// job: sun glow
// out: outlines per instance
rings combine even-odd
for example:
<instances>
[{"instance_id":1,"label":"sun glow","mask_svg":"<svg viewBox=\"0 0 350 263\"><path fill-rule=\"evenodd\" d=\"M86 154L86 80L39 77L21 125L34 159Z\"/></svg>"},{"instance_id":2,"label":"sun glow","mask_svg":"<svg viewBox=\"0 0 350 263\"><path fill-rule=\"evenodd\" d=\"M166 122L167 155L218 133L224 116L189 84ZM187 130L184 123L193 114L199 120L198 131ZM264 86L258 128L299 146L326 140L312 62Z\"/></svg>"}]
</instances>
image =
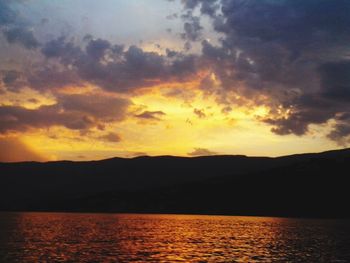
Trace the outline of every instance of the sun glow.
<instances>
[{"instance_id":1,"label":"sun glow","mask_svg":"<svg viewBox=\"0 0 350 263\"><path fill-rule=\"evenodd\" d=\"M218 102L215 96L208 96L205 90L201 90L201 80L208 75L215 88L220 89L220 84L214 73L203 72L192 80L182 83L174 82L162 83L151 88L142 88L131 94L119 94L105 92L95 86L77 87L72 86L63 88L57 95L90 94L107 97L123 97L131 101L123 120L104 123L103 127L96 127L87 131L72 130L59 126L42 129L31 130L18 136L22 142L29 148L50 160L66 159L75 160L85 160L109 158L114 156L129 157L140 155L171 155L186 156L195 149L202 148L217 154L278 155L287 154L292 147L300 148L304 140L297 144L286 146L293 138L288 139L277 136L270 132L270 127L264 124L260 120L268 117L270 113L270 107L263 105L255 105L250 102L242 103L240 96L234 92L229 94L231 100L238 101L238 104L229 106ZM36 96L38 102L34 105L25 98L37 95L34 91L26 90L25 92L18 94L18 99L24 107L33 108L43 105L52 105L56 104L55 97L50 95ZM268 145L275 144L273 153L267 151ZM2 99L3 103L6 104L6 99ZM319 136L315 131L314 136ZM305 149L309 146L304 144Z\"/></svg>"}]
</instances>

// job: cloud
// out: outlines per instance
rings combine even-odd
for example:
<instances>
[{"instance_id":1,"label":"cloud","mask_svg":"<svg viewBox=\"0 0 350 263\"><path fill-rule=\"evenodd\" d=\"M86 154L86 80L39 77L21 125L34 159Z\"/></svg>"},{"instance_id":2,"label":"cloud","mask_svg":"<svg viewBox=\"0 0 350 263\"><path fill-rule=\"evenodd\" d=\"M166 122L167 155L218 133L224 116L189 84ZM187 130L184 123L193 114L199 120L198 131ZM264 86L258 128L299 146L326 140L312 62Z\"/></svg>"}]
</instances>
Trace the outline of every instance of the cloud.
<instances>
[{"instance_id":1,"label":"cloud","mask_svg":"<svg viewBox=\"0 0 350 263\"><path fill-rule=\"evenodd\" d=\"M86 38L87 43L85 49L77 45L70 41L66 41L65 37L60 37L45 44L42 49L42 54L49 59L60 63L64 70L60 69L62 73L70 72L71 78L67 78L74 83L90 83L98 86L106 90L116 92L129 92L136 89L146 87L151 87L160 83L173 80L182 81L190 79L193 75L197 73L196 60L196 56L190 55L186 56L180 53L174 53L171 57L160 55L154 52L147 52L138 47L133 45L125 50L123 46L118 44L114 45L107 40ZM50 69L53 75L55 73ZM55 68L57 72L59 68ZM35 84L32 88L36 88Z\"/></svg>"},{"instance_id":2,"label":"cloud","mask_svg":"<svg viewBox=\"0 0 350 263\"><path fill-rule=\"evenodd\" d=\"M199 156L205 156L216 155L217 153L204 148L193 148L195 149L191 152L187 153L188 156L194 156L192 157Z\"/></svg>"},{"instance_id":3,"label":"cloud","mask_svg":"<svg viewBox=\"0 0 350 263\"><path fill-rule=\"evenodd\" d=\"M201 64L214 73L220 84L220 88L212 89L210 83L203 84L204 89L217 97L217 102L230 106L238 102L230 99L229 93L236 93L242 98L255 104L268 106L271 110L271 115L261 120L273 126L272 131L280 135L292 134L301 135L307 134L310 124L324 124L331 120L339 122L336 116L343 113L349 113L350 83L349 79L350 71L350 64L348 43L350 39L350 2L345 0L336 1L318 0L302 1L296 0L277 1L265 0L233 1L223 0L210 2L215 11L206 11L204 1L183 1L185 13L192 12L195 8L200 7L202 15L209 15L216 32L222 34L220 44L215 46L206 41L202 41L202 51ZM335 136L334 132L327 137L337 141L346 131L345 125L348 120L344 120L334 126L335 131L339 130L339 136ZM265 101L257 99L262 95L270 99ZM217 4L221 12L217 12Z\"/></svg>"},{"instance_id":4,"label":"cloud","mask_svg":"<svg viewBox=\"0 0 350 263\"><path fill-rule=\"evenodd\" d=\"M202 0L201 3L201 7L200 9L201 13L208 15L212 17L216 17L215 16L220 7L217 0Z\"/></svg>"},{"instance_id":5,"label":"cloud","mask_svg":"<svg viewBox=\"0 0 350 263\"><path fill-rule=\"evenodd\" d=\"M47 159L42 156L31 149L23 143L18 139L14 138L0 138L0 162L10 162L31 161L47 161Z\"/></svg>"},{"instance_id":6,"label":"cloud","mask_svg":"<svg viewBox=\"0 0 350 263\"><path fill-rule=\"evenodd\" d=\"M60 95L56 104L47 106L42 106L36 109L28 109L17 106L0 106L0 133L17 132L23 132L34 128L38 129L43 128L48 128L54 126L62 126L72 130L88 130L95 127L100 127L105 123L120 121L126 117L126 112L127 108L130 104L129 100L96 94L76 94L74 95Z\"/></svg>"},{"instance_id":7,"label":"cloud","mask_svg":"<svg viewBox=\"0 0 350 263\"><path fill-rule=\"evenodd\" d=\"M0 0L0 29L3 33L8 42L12 44L17 43L28 49L33 49L38 47L39 43L35 36L34 36L33 32L29 26L28 21L23 20L19 13L13 10L11 4L17 3L21 2L16 0L12 1Z\"/></svg>"},{"instance_id":8,"label":"cloud","mask_svg":"<svg viewBox=\"0 0 350 263\"><path fill-rule=\"evenodd\" d=\"M58 103L65 111L72 112L79 112L83 114L87 114L101 120L119 121L125 118L126 111L127 108L131 103L128 99L113 97L113 96L90 93L86 94L76 94L58 95Z\"/></svg>"},{"instance_id":9,"label":"cloud","mask_svg":"<svg viewBox=\"0 0 350 263\"><path fill-rule=\"evenodd\" d=\"M58 105L53 106L42 106L37 109L28 109L16 106L1 106L0 109L0 133L15 132L13 131L24 132L33 128L48 128L52 126L63 126L69 129L76 130L82 130L90 128L94 126L94 119L87 115L81 114L78 112L68 112L62 111Z\"/></svg>"},{"instance_id":10,"label":"cloud","mask_svg":"<svg viewBox=\"0 0 350 263\"><path fill-rule=\"evenodd\" d=\"M107 50L111 48L111 44L107 40L99 39L95 40L93 39L91 40L90 40L86 48L86 53L91 57L94 59L99 60L105 55L106 51Z\"/></svg>"},{"instance_id":11,"label":"cloud","mask_svg":"<svg viewBox=\"0 0 350 263\"><path fill-rule=\"evenodd\" d=\"M5 0L0 0L0 26L4 25L8 25L14 23L15 20L17 15L10 7L9 5L9 1Z\"/></svg>"},{"instance_id":12,"label":"cloud","mask_svg":"<svg viewBox=\"0 0 350 263\"><path fill-rule=\"evenodd\" d=\"M335 141L340 145L343 146L347 146L350 142L350 114L348 113L341 113L343 114L339 114L334 118L336 119L336 123L333 128L333 129L328 135L329 138Z\"/></svg>"},{"instance_id":13,"label":"cloud","mask_svg":"<svg viewBox=\"0 0 350 263\"><path fill-rule=\"evenodd\" d=\"M281 135L294 134L300 136L307 134L311 124L319 124L335 123L328 138L341 142L346 133L349 119L339 119L340 115L350 113L350 83L349 79L350 67L349 51L350 31L350 2L346 0L331 1L325 0L286 0L282 1L262 0L196 0L182 1L184 10L177 15L183 19L184 29L182 37L190 47L192 41L202 41L202 54L195 55L168 49L164 55L146 51L135 45L125 46L100 38L89 35L80 41L76 38L60 37L52 39L46 43L39 43L30 25L12 7L13 1L0 0L0 29L9 43L18 43L44 59L31 67L21 69L1 71L1 92L17 91L24 87L52 93L57 97L58 105L45 108L53 121L39 121L45 114L41 108L32 113L37 119L33 122L34 126L43 127L58 125L73 127L72 120L76 121L76 127L95 128L98 122L105 122L122 119L123 114L113 115L100 105L94 104L86 98L60 94L59 89L69 86L97 86L109 92L133 94L137 89L156 86L165 82L184 82L192 80L200 75L202 79L200 88L206 95L215 96L216 101L223 109L232 109L236 104L245 105L264 105L270 109L270 114L265 118L258 119L271 126L272 132ZM6 112L6 124L16 129L13 116L22 120L21 114L27 114L28 109L1 107L0 111ZM212 23L213 28L220 37L215 41L203 40L203 15ZM135 117L146 119L159 119L161 115L144 112ZM111 106L111 112L120 112L120 109L115 109ZM204 78L201 72L209 72ZM66 114L67 121L60 120ZM28 122L24 127L32 126ZM88 100L86 103L79 100Z\"/></svg>"},{"instance_id":14,"label":"cloud","mask_svg":"<svg viewBox=\"0 0 350 263\"><path fill-rule=\"evenodd\" d=\"M122 141L121 140L121 138L117 133L111 132L107 134L100 137L100 139L104 140L105 141L114 143Z\"/></svg>"},{"instance_id":15,"label":"cloud","mask_svg":"<svg viewBox=\"0 0 350 263\"><path fill-rule=\"evenodd\" d=\"M163 111L145 111L139 114L137 114L134 116L141 119L154 120L161 120L160 116L161 117L165 115L166 115Z\"/></svg>"},{"instance_id":16,"label":"cloud","mask_svg":"<svg viewBox=\"0 0 350 263\"><path fill-rule=\"evenodd\" d=\"M194 114L197 115L198 118L205 118L206 116L206 115L203 109L199 109L195 108L193 111Z\"/></svg>"},{"instance_id":17,"label":"cloud","mask_svg":"<svg viewBox=\"0 0 350 263\"><path fill-rule=\"evenodd\" d=\"M26 28L19 27L15 27L4 31L4 34L8 42L12 44L14 43L18 43L22 45L28 49L32 49L36 48L40 45L39 44L38 40L34 37L33 33L30 29Z\"/></svg>"},{"instance_id":18,"label":"cloud","mask_svg":"<svg viewBox=\"0 0 350 263\"><path fill-rule=\"evenodd\" d=\"M84 82L77 73L78 72L73 71L68 68L61 67L56 65L52 65L48 63L48 64L21 73L23 79L21 83L21 86L17 85L18 89L27 86L33 89L46 92L49 91L55 92L65 87L70 86L82 86L85 84Z\"/></svg>"},{"instance_id":19,"label":"cloud","mask_svg":"<svg viewBox=\"0 0 350 263\"><path fill-rule=\"evenodd\" d=\"M14 83L15 82L17 81L20 76L19 72L18 72L14 70L8 70L10 71L5 71L2 79L4 84L6 85L10 85Z\"/></svg>"},{"instance_id":20,"label":"cloud","mask_svg":"<svg viewBox=\"0 0 350 263\"><path fill-rule=\"evenodd\" d=\"M220 7L219 2L218 0L182 0L182 2L184 6L185 9L194 9L200 6L200 11L203 15L204 14L211 16L215 16L216 13Z\"/></svg>"},{"instance_id":21,"label":"cloud","mask_svg":"<svg viewBox=\"0 0 350 263\"><path fill-rule=\"evenodd\" d=\"M201 36L201 32L203 28L200 24L200 17L194 16L193 17L192 12L189 12L184 15L182 15L182 19L185 20L184 26L184 33L181 34L181 36L184 40L195 41L199 40Z\"/></svg>"},{"instance_id":22,"label":"cloud","mask_svg":"<svg viewBox=\"0 0 350 263\"><path fill-rule=\"evenodd\" d=\"M329 62L324 64L320 66L321 86L322 90L321 95L332 100L338 101L349 102L350 100L350 60L343 60L341 61L333 62Z\"/></svg>"},{"instance_id":23,"label":"cloud","mask_svg":"<svg viewBox=\"0 0 350 263\"><path fill-rule=\"evenodd\" d=\"M25 84L24 84L21 76L22 76L21 72L20 72L16 70L4 70L0 71L0 79L2 79L3 85L3 87L10 91L16 92L20 90Z\"/></svg>"},{"instance_id":24,"label":"cloud","mask_svg":"<svg viewBox=\"0 0 350 263\"><path fill-rule=\"evenodd\" d=\"M176 13L172 13L174 14L168 15L167 14L166 19L170 20L177 19L178 18L178 14Z\"/></svg>"}]
</instances>

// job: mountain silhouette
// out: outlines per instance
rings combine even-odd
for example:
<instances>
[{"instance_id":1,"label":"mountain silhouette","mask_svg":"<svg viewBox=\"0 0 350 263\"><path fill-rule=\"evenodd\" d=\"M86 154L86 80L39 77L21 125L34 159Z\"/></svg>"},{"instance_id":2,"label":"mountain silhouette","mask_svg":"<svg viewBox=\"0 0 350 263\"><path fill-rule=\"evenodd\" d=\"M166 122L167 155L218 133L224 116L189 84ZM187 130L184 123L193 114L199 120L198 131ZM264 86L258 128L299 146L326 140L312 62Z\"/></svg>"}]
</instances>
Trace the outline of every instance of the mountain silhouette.
<instances>
[{"instance_id":1,"label":"mountain silhouette","mask_svg":"<svg viewBox=\"0 0 350 263\"><path fill-rule=\"evenodd\" d=\"M341 218L350 216L348 202L350 195L348 184L350 173L350 149L345 149L318 153L293 155L274 158L264 157L249 157L241 155L231 156L180 157L166 156L150 157L146 156L129 159L121 158L82 162L62 161L42 163L36 162L0 163L0 211L59 211L82 212L118 212L163 213L217 214L304 217Z\"/></svg>"}]
</instances>

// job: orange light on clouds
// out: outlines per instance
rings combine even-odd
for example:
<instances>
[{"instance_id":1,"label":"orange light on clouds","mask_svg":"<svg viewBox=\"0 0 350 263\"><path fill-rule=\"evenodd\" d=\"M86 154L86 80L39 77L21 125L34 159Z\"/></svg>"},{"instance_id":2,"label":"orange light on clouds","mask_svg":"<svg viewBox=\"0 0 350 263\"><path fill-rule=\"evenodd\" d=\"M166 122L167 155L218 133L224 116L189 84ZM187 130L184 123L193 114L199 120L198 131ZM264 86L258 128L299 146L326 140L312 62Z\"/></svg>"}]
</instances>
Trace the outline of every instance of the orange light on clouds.
<instances>
[{"instance_id":1,"label":"orange light on clouds","mask_svg":"<svg viewBox=\"0 0 350 263\"><path fill-rule=\"evenodd\" d=\"M130 99L131 103L124 120L106 123L102 129L94 128L84 133L62 127L52 127L45 129L32 130L19 135L23 145L50 160L68 159L73 160L85 160L109 158L114 156L129 157L137 155L171 155L186 156L196 148L202 148L220 154L268 155L272 156L289 154L298 151L308 151L317 149L334 148L333 144L322 138L321 133L314 130L312 138L305 137L301 138L292 135L281 137L270 132L270 127L259 121L271 114L268 106L262 105L256 105L251 101L246 101L235 92L228 93L229 99L238 102L225 111L226 106L218 103L216 96L208 96L200 87L202 78L209 76L216 88L220 88L220 84L213 73L207 72L200 72L195 79L183 83L175 82L162 83L156 80L158 84L150 88L143 88L129 94L118 94L105 91L95 86L77 87L66 87L60 90L60 94L97 94L109 97L124 97ZM40 95L33 91L29 90L18 95L20 101L29 107L34 106L27 102L29 98L34 96L41 102L35 105L49 105L55 103L55 98L51 95ZM153 119L143 119L136 116L146 111L163 113L158 117ZM122 139L118 141L108 141L104 139L107 133L114 133ZM318 142L324 140L323 145Z\"/></svg>"}]
</instances>

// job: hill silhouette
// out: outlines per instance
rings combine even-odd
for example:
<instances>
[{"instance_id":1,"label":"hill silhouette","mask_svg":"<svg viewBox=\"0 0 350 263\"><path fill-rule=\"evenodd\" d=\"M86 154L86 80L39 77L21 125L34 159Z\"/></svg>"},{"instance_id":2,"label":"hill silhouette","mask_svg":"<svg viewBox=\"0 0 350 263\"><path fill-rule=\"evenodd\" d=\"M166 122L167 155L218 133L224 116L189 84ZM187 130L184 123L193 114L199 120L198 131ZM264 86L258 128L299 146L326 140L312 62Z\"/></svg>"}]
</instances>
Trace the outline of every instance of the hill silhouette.
<instances>
[{"instance_id":1,"label":"hill silhouette","mask_svg":"<svg viewBox=\"0 0 350 263\"><path fill-rule=\"evenodd\" d=\"M348 184L350 173L350 149L345 149L320 153L294 155L274 158L264 157L231 156L183 157L164 156L152 157L138 157L131 159L115 158L98 161L79 162L63 161L42 163L34 162L10 163L0 163L0 211L42 211L121 212L170 213L185 213L276 216L311 217L349 217L350 213L348 202L350 195Z\"/></svg>"}]
</instances>

